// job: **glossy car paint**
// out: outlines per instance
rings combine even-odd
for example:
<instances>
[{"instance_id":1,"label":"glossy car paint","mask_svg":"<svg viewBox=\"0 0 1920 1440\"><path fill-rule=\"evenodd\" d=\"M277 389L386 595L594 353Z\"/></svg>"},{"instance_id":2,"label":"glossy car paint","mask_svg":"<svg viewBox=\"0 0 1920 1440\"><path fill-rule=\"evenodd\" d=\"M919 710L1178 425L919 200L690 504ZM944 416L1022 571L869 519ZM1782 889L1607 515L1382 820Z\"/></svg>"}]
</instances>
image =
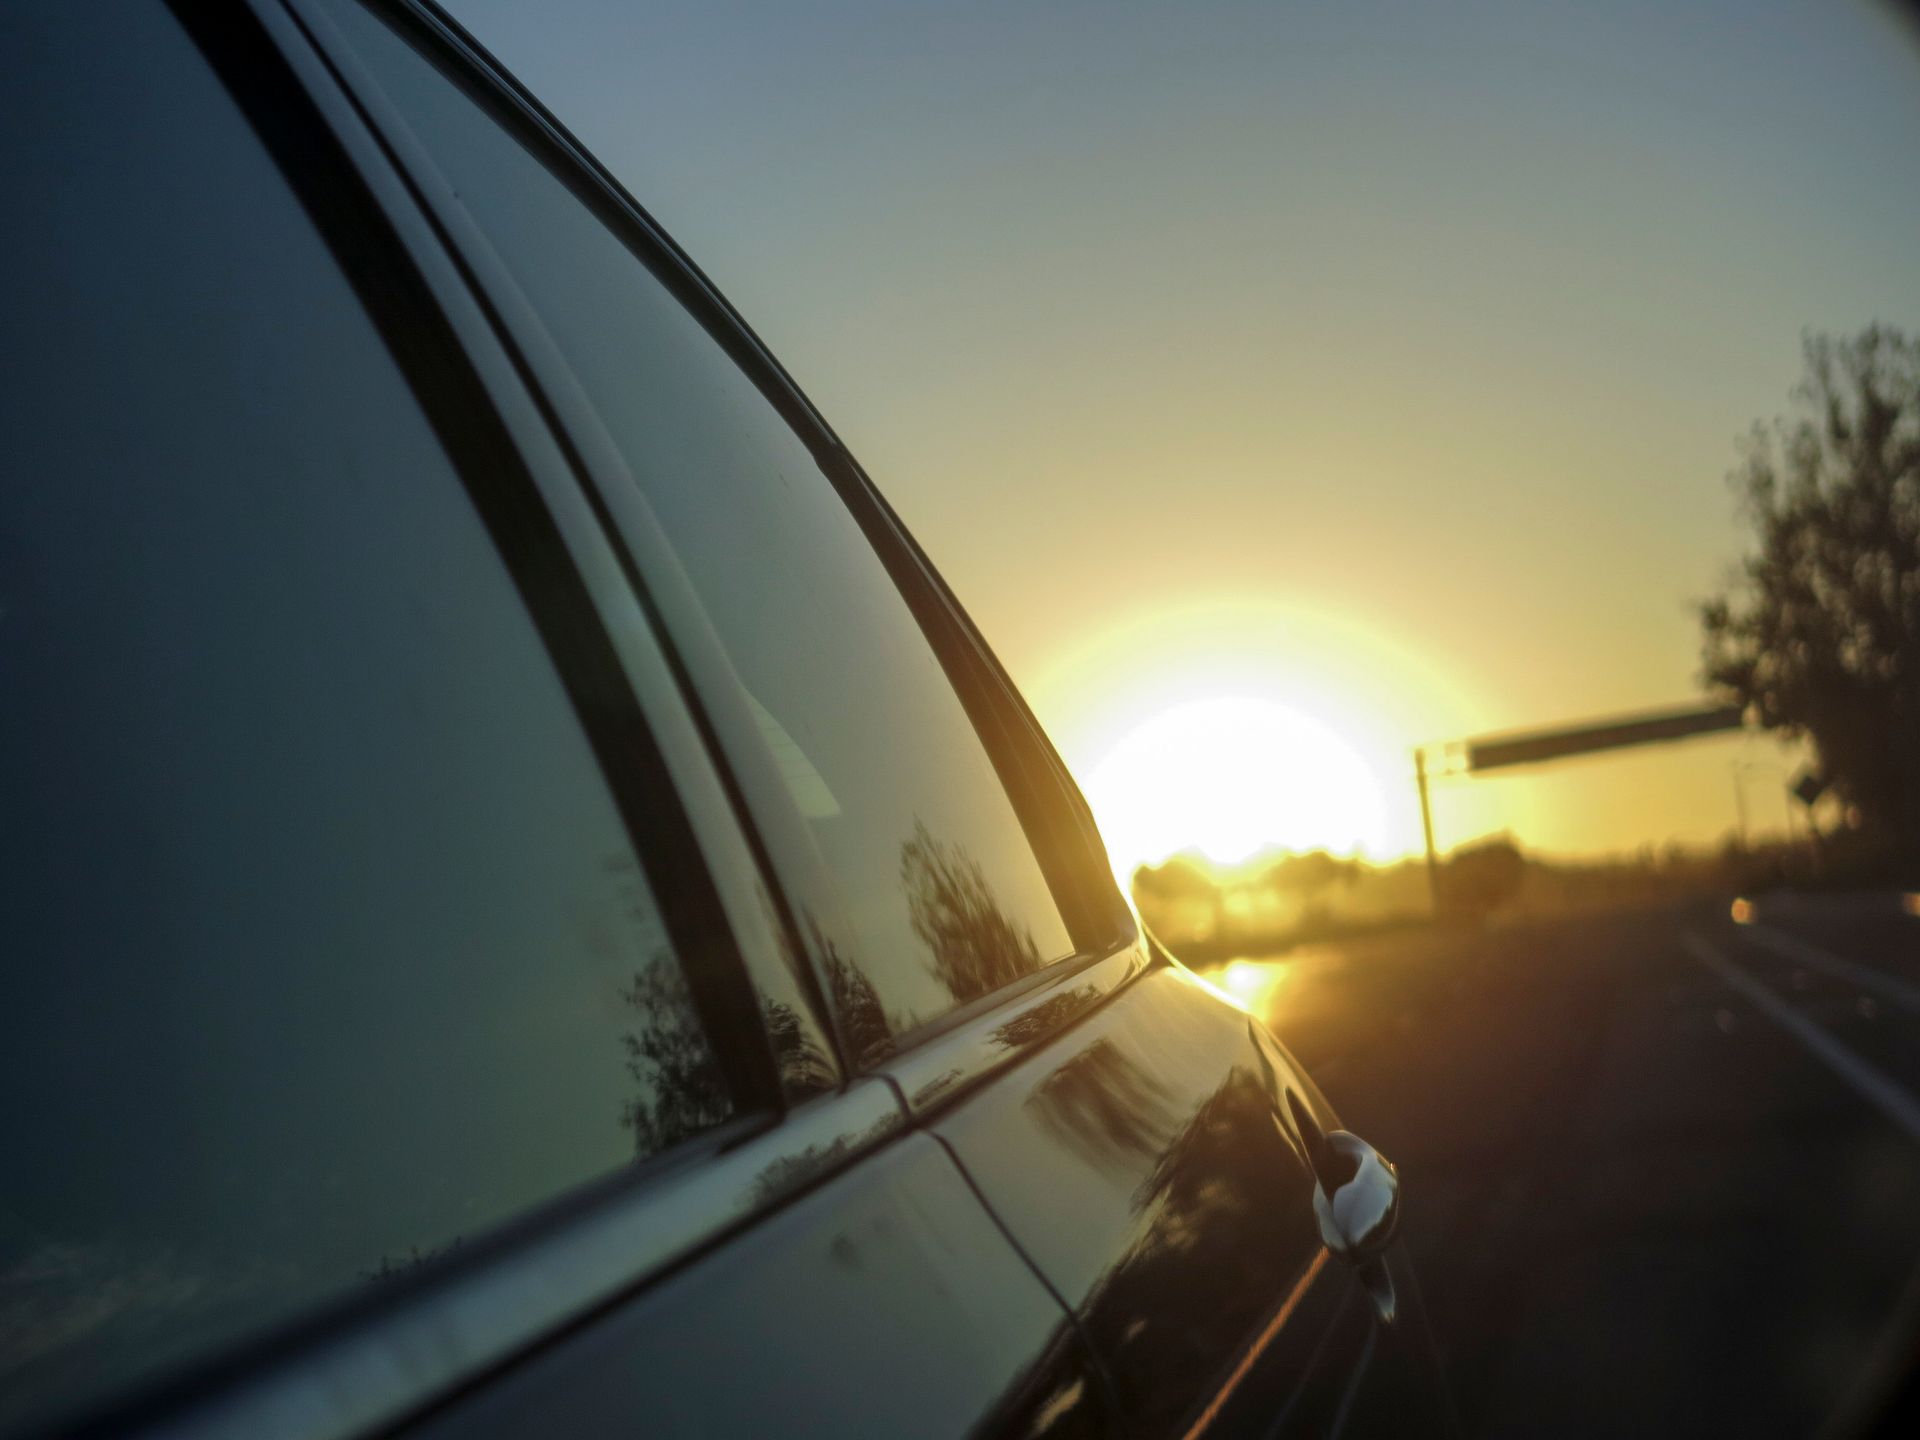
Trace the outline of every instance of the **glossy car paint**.
<instances>
[{"instance_id":1,"label":"glossy car paint","mask_svg":"<svg viewBox=\"0 0 1920 1440\"><path fill-rule=\"evenodd\" d=\"M425 1437L566 1437L823 1435L870 1437L1046 1434L1063 1437L1109 1433L1110 1418L1073 1326L997 1230L940 1145L916 1134L890 1147L460 1404L409 1432Z\"/></svg>"},{"instance_id":2,"label":"glossy car paint","mask_svg":"<svg viewBox=\"0 0 1920 1440\"><path fill-rule=\"evenodd\" d=\"M480 1243L460 1263L398 1290L371 1315L362 1307L317 1319L303 1334L267 1347L227 1374L185 1378L187 1383L135 1399L104 1432L242 1440L276 1436L313 1440L378 1432L477 1383L629 1297L649 1282L687 1265L727 1236L907 1132L897 1101L884 1082L869 1080L790 1115L782 1124L761 1134L719 1133L706 1154L687 1157L674 1171L638 1188L614 1182L573 1199L558 1215L544 1216ZM939 1183L937 1166L921 1171L921 1194Z\"/></svg>"},{"instance_id":3,"label":"glossy car paint","mask_svg":"<svg viewBox=\"0 0 1920 1440\"><path fill-rule=\"evenodd\" d=\"M1110 1376L1131 1429L1147 1436L1179 1436L1274 1401L1270 1377L1342 1391L1359 1359L1348 1347L1313 1358L1319 1342L1348 1299L1355 1278L1323 1248L1314 1218L1316 1183L1304 1147L1284 1117L1289 1089L1329 1124L1331 1118L1257 1023L1178 969L1164 964L1149 971L1085 1020L973 1097L932 1122L1049 1283L1073 1307Z\"/></svg>"}]
</instances>

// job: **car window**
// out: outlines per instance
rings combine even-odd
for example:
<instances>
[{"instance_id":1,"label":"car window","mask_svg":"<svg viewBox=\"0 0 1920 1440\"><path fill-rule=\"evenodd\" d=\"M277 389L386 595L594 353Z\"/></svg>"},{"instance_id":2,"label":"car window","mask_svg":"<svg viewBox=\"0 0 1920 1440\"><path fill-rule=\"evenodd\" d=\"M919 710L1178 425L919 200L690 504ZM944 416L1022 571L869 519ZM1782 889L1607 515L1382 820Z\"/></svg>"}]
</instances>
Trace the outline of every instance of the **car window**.
<instances>
[{"instance_id":1,"label":"car window","mask_svg":"<svg viewBox=\"0 0 1920 1440\"><path fill-rule=\"evenodd\" d=\"M741 685L787 803L803 815L836 883L852 932L827 936L829 980L857 1060L872 1061L889 1040L1072 952L1068 930L993 764L916 619L851 513L805 445L725 351L585 202L421 54L356 5L339 0L326 7L535 307L623 456L682 564Z\"/></svg>"},{"instance_id":2,"label":"car window","mask_svg":"<svg viewBox=\"0 0 1920 1440\"><path fill-rule=\"evenodd\" d=\"M0 398L0 904L7 954L0 989L0 1429L144 1375L329 1297L375 1292L517 1212L723 1120L730 1102L634 846L516 581L357 296L233 102L163 7L48 7L8 11L0 182L10 199L0 323L15 361Z\"/></svg>"}]
</instances>

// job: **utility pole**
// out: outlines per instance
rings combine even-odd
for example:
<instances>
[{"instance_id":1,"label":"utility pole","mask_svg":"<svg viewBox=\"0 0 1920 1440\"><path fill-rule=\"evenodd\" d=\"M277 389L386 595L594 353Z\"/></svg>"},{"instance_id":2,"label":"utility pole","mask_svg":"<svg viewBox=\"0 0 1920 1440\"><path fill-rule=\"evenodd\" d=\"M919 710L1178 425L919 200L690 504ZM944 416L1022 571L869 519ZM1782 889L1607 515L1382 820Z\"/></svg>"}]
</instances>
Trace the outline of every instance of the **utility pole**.
<instances>
[{"instance_id":1,"label":"utility pole","mask_svg":"<svg viewBox=\"0 0 1920 1440\"><path fill-rule=\"evenodd\" d=\"M1413 751L1415 775L1420 805L1432 914L1438 919L1440 912L1440 883L1432 823L1428 781L1424 748L1416 746Z\"/></svg>"},{"instance_id":2,"label":"utility pole","mask_svg":"<svg viewBox=\"0 0 1920 1440\"><path fill-rule=\"evenodd\" d=\"M1514 767L1529 766L1645 744L1668 742L1744 728L1745 714L1740 706L1694 704L1664 710L1596 719L1544 729L1483 735L1433 746L1443 756L1441 773L1447 777L1477 776ZM1415 747L1413 756L1423 827L1431 903L1436 917L1440 914L1443 886L1433 834L1426 747ZM1749 844L1746 798L1737 762L1733 775L1742 850ZM1820 794L1818 779L1810 776L1807 791L1795 790L1808 805Z\"/></svg>"}]
</instances>

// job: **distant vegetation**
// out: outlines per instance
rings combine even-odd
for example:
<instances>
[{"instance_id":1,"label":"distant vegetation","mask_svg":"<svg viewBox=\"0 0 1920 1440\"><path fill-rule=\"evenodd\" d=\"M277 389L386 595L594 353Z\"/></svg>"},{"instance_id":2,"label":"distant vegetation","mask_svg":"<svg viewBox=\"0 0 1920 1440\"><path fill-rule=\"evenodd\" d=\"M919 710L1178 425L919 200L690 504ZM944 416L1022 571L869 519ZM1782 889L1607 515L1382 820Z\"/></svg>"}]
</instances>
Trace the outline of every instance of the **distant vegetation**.
<instances>
[{"instance_id":1,"label":"distant vegetation","mask_svg":"<svg viewBox=\"0 0 1920 1440\"><path fill-rule=\"evenodd\" d=\"M1802 797L1811 823L1813 798L1823 789L1838 798L1843 819L1832 833L1748 848L1730 840L1716 848L1671 848L1597 862L1528 856L1506 835L1483 839L1447 855L1434 886L1420 858L1379 866L1320 852L1266 857L1227 869L1186 854L1135 872L1132 889L1144 918L1171 947L1202 960L1432 921L1475 924L1493 918L1612 908L1767 889L1784 884L1841 887L1920 883L1920 339L1877 323L1846 339L1810 334L1804 342L1805 377L1793 393L1801 413L1754 428L1733 480L1754 530L1754 547L1726 587L1701 606L1704 679L1710 689L1768 729L1811 742L1818 770Z\"/></svg>"},{"instance_id":2,"label":"distant vegetation","mask_svg":"<svg viewBox=\"0 0 1920 1440\"><path fill-rule=\"evenodd\" d=\"M1733 477L1755 530L1756 546L1729 589L1702 606L1705 678L1723 697L1747 707L1763 726L1812 740L1822 775L1864 829L1895 849L1908 876L1920 875L1920 341L1875 324L1850 340L1810 335L1804 343L1806 375L1795 393L1803 414L1754 429L1743 465Z\"/></svg>"},{"instance_id":3,"label":"distant vegetation","mask_svg":"<svg viewBox=\"0 0 1920 1440\"><path fill-rule=\"evenodd\" d=\"M1149 927L1183 958L1202 962L1434 921L1426 864L1418 857L1382 866L1318 851L1266 856L1237 867L1219 867L1188 853L1136 870L1131 889ZM1814 842L1772 842L1746 849L1732 840L1716 848L1671 847L1614 859L1568 860L1530 856L1504 834L1463 846L1441 861L1442 922L1455 924L1611 909L1769 889L1785 884L1869 883L1879 878L1880 851L1855 833L1842 833Z\"/></svg>"}]
</instances>

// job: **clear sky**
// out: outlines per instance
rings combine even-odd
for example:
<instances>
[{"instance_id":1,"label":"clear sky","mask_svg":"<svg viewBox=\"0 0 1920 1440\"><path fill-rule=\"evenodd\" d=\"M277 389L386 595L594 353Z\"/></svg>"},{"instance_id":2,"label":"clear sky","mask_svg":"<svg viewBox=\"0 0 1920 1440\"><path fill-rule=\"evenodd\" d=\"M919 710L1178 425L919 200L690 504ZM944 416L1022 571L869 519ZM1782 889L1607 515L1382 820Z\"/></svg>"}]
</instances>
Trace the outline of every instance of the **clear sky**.
<instances>
[{"instance_id":1,"label":"clear sky","mask_svg":"<svg viewBox=\"0 0 1920 1440\"><path fill-rule=\"evenodd\" d=\"M1877 9L1811 0L1705 4L770 4L453 1L450 8L565 120L711 274L845 437L945 572L1112 823L1142 855L1205 838L1120 811L1141 782L1114 758L1166 710L1239 697L1282 704L1359 753L1380 784L1318 840L1389 855L1418 844L1406 749L1417 742L1686 701L1697 695L1696 601L1737 557L1743 538L1725 476L1752 421L1786 411L1804 328L1850 331L1874 319L1920 329L1920 54L1907 31ZM1576 766L1546 778L1442 787L1441 844L1503 826L1536 848L1587 852L1723 834L1733 826L1737 761L1757 826L1780 824L1782 757L1763 743L1731 739ZM1274 840L1316 840L1277 822Z\"/></svg>"}]
</instances>

